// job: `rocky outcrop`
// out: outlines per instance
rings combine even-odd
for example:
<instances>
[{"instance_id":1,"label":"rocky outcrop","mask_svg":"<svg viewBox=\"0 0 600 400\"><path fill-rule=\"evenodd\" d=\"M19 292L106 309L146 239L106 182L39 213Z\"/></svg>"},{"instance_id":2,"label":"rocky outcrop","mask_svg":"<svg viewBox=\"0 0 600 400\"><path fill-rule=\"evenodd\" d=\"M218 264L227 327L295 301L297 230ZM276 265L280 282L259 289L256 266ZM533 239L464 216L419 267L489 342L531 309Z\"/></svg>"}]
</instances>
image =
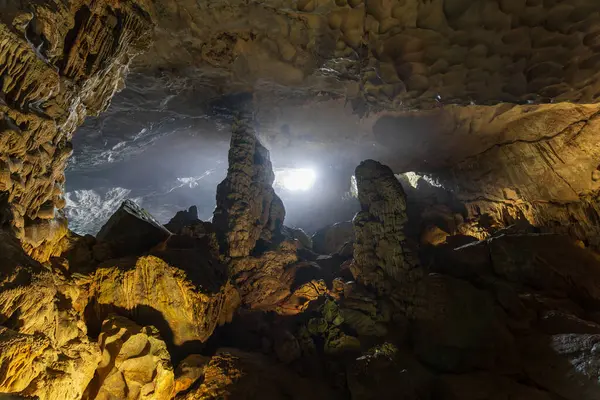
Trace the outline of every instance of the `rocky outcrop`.
<instances>
[{"instance_id":1,"label":"rocky outcrop","mask_svg":"<svg viewBox=\"0 0 600 400\"><path fill-rule=\"evenodd\" d=\"M372 160L367 160L358 166L355 173L361 210L355 217L353 222L356 239L354 247L354 262L352 268L352 272L356 279L365 284L376 288L379 293L389 293L391 289L390 277L397 282L412 282L422 274L415 267L415 258L407 241L403 228L407 221L405 196L401 185L388 167Z\"/></svg>"},{"instance_id":2,"label":"rocky outcrop","mask_svg":"<svg viewBox=\"0 0 600 400\"><path fill-rule=\"evenodd\" d=\"M98 347L88 339L86 326L77 309L77 298L82 290L57 269L48 270L27 256L17 241L4 233L0 235L0 255L0 329L1 333L0 344L2 350L0 360L4 372L0 384L0 392L16 392L49 400L58 398L78 400L92 377L100 358Z\"/></svg>"},{"instance_id":3,"label":"rocky outcrop","mask_svg":"<svg viewBox=\"0 0 600 400\"><path fill-rule=\"evenodd\" d=\"M171 232L179 234L186 226L190 226L195 222L199 221L198 216L198 211L196 206L192 206L186 211L179 211L164 227Z\"/></svg>"},{"instance_id":4,"label":"rocky outcrop","mask_svg":"<svg viewBox=\"0 0 600 400\"><path fill-rule=\"evenodd\" d=\"M283 398L298 399L332 399L334 395L327 387L321 384L307 381L282 365L279 365L259 354L245 352L234 349L219 349L205 368L204 375L204 381L198 387L179 397L183 400L232 398L239 399L249 399L258 397L266 399L279 399Z\"/></svg>"},{"instance_id":5,"label":"rocky outcrop","mask_svg":"<svg viewBox=\"0 0 600 400\"><path fill-rule=\"evenodd\" d=\"M126 200L101 229L96 239L109 242L113 255L117 257L132 254L138 254L149 250L160 243L165 241L172 234L157 221L145 210L131 200Z\"/></svg>"},{"instance_id":6,"label":"rocky outcrop","mask_svg":"<svg viewBox=\"0 0 600 400\"><path fill-rule=\"evenodd\" d=\"M209 260L202 263L201 259L204 255L191 252L167 250L164 254L146 256L135 259L125 259L109 261L100 266L89 279L87 296L89 300L86 311L89 321L97 323L113 312L123 313L139 323L154 324L169 345L181 346L187 343L203 342L208 339L220 321L226 321L230 318L224 315L235 309L236 299L236 293L228 285L222 271L210 265ZM188 265L176 261L187 258Z\"/></svg>"},{"instance_id":7,"label":"rocky outcrop","mask_svg":"<svg viewBox=\"0 0 600 400\"><path fill-rule=\"evenodd\" d=\"M197 381L204 376L205 369L211 358L197 354L192 354L179 363L175 372L175 393L178 393L186 391Z\"/></svg>"},{"instance_id":8,"label":"rocky outcrop","mask_svg":"<svg viewBox=\"0 0 600 400\"><path fill-rule=\"evenodd\" d=\"M260 143L252 126L252 115L242 113L235 123L233 128L229 156L229 167L227 177L217 188L217 205L213 219L215 226L223 236L221 240L225 254L231 257L240 257L249 256L260 238L269 241L278 234L283 224L285 210L281 201L275 193L272 187L274 176L268 150Z\"/></svg>"},{"instance_id":9,"label":"rocky outcrop","mask_svg":"<svg viewBox=\"0 0 600 400\"><path fill-rule=\"evenodd\" d=\"M82 399L106 399L115 398L131 400L146 399L158 400L171 398L174 390L174 375L170 360L170 356L164 343L153 326L141 327L123 317L112 316L103 322L102 330L98 339L99 345L102 352L102 359L95 373L94 377Z\"/></svg>"},{"instance_id":10,"label":"rocky outcrop","mask_svg":"<svg viewBox=\"0 0 600 400\"><path fill-rule=\"evenodd\" d=\"M63 197L64 171L67 160L72 151L71 136L76 127L82 123L86 115L94 115L104 110L114 94L122 85L123 76L131 59L148 44L147 36L151 23L145 4L128 1L117 3L107 1L87 2L65 2L52 1L34 5L4 4L0 24L0 75L2 82L0 89L0 188L3 200L1 221L11 227L28 252L41 261L47 260L66 232L66 220L56 212L66 206Z\"/></svg>"}]
</instances>

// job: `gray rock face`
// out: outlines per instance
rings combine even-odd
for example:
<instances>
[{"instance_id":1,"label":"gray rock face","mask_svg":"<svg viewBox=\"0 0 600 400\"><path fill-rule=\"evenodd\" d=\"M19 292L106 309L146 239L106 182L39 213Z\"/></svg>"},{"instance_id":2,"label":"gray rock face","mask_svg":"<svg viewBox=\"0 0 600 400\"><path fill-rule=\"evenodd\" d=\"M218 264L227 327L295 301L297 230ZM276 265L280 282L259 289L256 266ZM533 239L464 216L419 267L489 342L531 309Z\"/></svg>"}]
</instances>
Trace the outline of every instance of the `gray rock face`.
<instances>
[{"instance_id":1,"label":"gray rock face","mask_svg":"<svg viewBox=\"0 0 600 400\"><path fill-rule=\"evenodd\" d=\"M115 253L120 255L138 253L150 250L154 246L168 238L171 234L168 230L157 221L146 211L132 201L126 199L117 211L101 229L97 236L99 240L110 242L112 248Z\"/></svg>"},{"instance_id":2,"label":"gray rock face","mask_svg":"<svg viewBox=\"0 0 600 400\"><path fill-rule=\"evenodd\" d=\"M600 398L600 360L598 356L600 345L600 335L584 334L562 334L558 335L536 337L529 340L523 340L522 347L525 356L524 360L525 370L529 377L539 386L549 391L557 394L568 400L590 400Z\"/></svg>"}]
</instances>

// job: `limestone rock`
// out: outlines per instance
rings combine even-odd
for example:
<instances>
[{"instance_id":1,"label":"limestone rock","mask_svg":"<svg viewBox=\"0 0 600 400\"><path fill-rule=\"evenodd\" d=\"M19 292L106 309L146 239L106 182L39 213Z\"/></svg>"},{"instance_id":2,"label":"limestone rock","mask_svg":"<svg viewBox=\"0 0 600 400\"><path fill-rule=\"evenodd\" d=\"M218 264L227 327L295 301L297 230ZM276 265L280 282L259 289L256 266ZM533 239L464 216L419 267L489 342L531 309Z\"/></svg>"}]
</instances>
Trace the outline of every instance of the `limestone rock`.
<instances>
[{"instance_id":1,"label":"limestone rock","mask_svg":"<svg viewBox=\"0 0 600 400\"><path fill-rule=\"evenodd\" d=\"M99 352L96 345L88 340L86 327L76 307L80 289L59 271L49 271L26 255L17 241L5 234L0 234L0 306L0 324L2 328L1 350L3 367L2 392L13 391L47 400L58 398L71 399L79 399L91 378L99 360Z\"/></svg>"},{"instance_id":2,"label":"limestone rock","mask_svg":"<svg viewBox=\"0 0 600 400\"><path fill-rule=\"evenodd\" d=\"M314 251L320 254L330 254L339 253L342 248L346 243L354 241L354 229L351 221L338 223L321 229L314 234L312 238Z\"/></svg>"},{"instance_id":3,"label":"limestone rock","mask_svg":"<svg viewBox=\"0 0 600 400\"><path fill-rule=\"evenodd\" d=\"M521 346L523 353L524 368L529 378L538 386L569 400L581 399L585 400L598 398L600 394L600 386L598 378L599 373L597 351L600 336L589 334L560 334L551 336L535 336L522 341Z\"/></svg>"},{"instance_id":4,"label":"limestone rock","mask_svg":"<svg viewBox=\"0 0 600 400\"><path fill-rule=\"evenodd\" d=\"M267 241L271 240L273 235L278 233L283 223L285 212L281 201L274 192L272 187L274 176L268 151L259 141L252 126L252 116L243 113L236 121L233 128L229 156L229 167L226 179L217 186L217 204L214 214L213 223L222 236L221 240L226 255L233 257L239 257L248 256L255 247L257 242L261 237Z\"/></svg>"},{"instance_id":5,"label":"limestone rock","mask_svg":"<svg viewBox=\"0 0 600 400\"><path fill-rule=\"evenodd\" d=\"M297 339L290 331L285 330L278 333L275 338L274 345L274 351L277 356L278 360L285 364L288 364L300 358L301 356L301 349L299 343Z\"/></svg>"},{"instance_id":6,"label":"limestone rock","mask_svg":"<svg viewBox=\"0 0 600 400\"><path fill-rule=\"evenodd\" d=\"M309 249L309 250L313 248L313 244L312 240L302 229L284 226L282 228L282 233L284 237L289 240L298 240L303 249Z\"/></svg>"},{"instance_id":7,"label":"limestone rock","mask_svg":"<svg viewBox=\"0 0 600 400\"><path fill-rule=\"evenodd\" d=\"M175 373L175 393L179 393L188 389L199 379L204 376L204 370L211 358L197 354L192 354L187 357L178 364Z\"/></svg>"},{"instance_id":8,"label":"limestone rock","mask_svg":"<svg viewBox=\"0 0 600 400\"><path fill-rule=\"evenodd\" d=\"M33 4L18 3L4 4L0 24L0 73L3 83L0 87L0 178L2 190L8 192L9 220L16 236L24 241L24 248L40 261L47 261L52 255L53 249L66 232L66 224L56 211L66 205L62 193L66 163L72 151L71 136L87 115L94 115L106 109L111 98L118 90L130 62L138 53L148 46L148 35L152 23L145 4L128 0L118 4L108 1L93 2L51 1ZM10 181L5 173L10 171Z\"/></svg>"},{"instance_id":9,"label":"limestone rock","mask_svg":"<svg viewBox=\"0 0 600 400\"><path fill-rule=\"evenodd\" d=\"M381 293L389 292L391 284L387 277L391 278L397 282L416 279L410 275L419 274L415 268L415 261L407 243L403 228L407 220L405 195L401 185L389 168L373 160L366 160L358 166L355 173L361 210L355 217L353 222L356 239L354 247L354 263L352 269L353 274L358 281L374 287Z\"/></svg>"},{"instance_id":10,"label":"limestone rock","mask_svg":"<svg viewBox=\"0 0 600 400\"><path fill-rule=\"evenodd\" d=\"M182 229L186 226L190 225L195 222L199 221L198 216L198 211L196 206L192 206L186 211L179 211L165 226L166 229L173 233L180 233Z\"/></svg>"},{"instance_id":11,"label":"limestone rock","mask_svg":"<svg viewBox=\"0 0 600 400\"><path fill-rule=\"evenodd\" d=\"M57 353L52 348L49 340L42 335L29 335L21 334L0 326L0 349L2 350L0 360L0 365L5 372L0 384L0 392L14 393L27 391L34 380L39 379L40 381L44 379L43 375L51 363L57 360ZM44 392L37 392L36 394L43 396L43 398L49 398ZM76 398L71 396L68 398Z\"/></svg>"},{"instance_id":12,"label":"limestone rock","mask_svg":"<svg viewBox=\"0 0 600 400\"><path fill-rule=\"evenodd\" d=\"M416 356L425 363L443 371L454 372L462 372L477 368L487 368L502 367L513 364L516 353L514 340L507 328L501 314L496 313L493 297L488 293L477 289L467 282L446 276L432 274L417 283L413 297L407 300L406 314L411 321L410 333L414 344Z\"/></svg>"},{"instance_id":13,"label":"limestone rock","mask_svg":"<svg viewBox=\"0 0 600 400\"><path fill-rule=\"evenodd\" d=\"M513 282L523 283L542 291L564 293L585 305L597 307L600 303L600 270L598 266L600 260L596 254L580 247L572 239L559 235L521 235L503 236L491 239L489 245L493 268L495 272Z\"/></svg>"},{"instance_id":14,"label":"limestone rock","mask_svg":"<svg viewBox=\"0 0 600 400\"><path fill-rule=\"evenodd\" d=\"M232 398L230 399L250 399L259 397L263 399L279 399L283 398L298 399L332 399L337 397L319 382L308 381L289 370L283 365L278 364L259 354L249 353L234 349L225 348L217 351L205 369L204 381L200 386L177 398L183 400Z\"/></svg>"},{"instance_id":15,"label":"limestone rock","mask_svg":"<svg viewBox=\"0 0 600 400\"><path fill-rule=\"evenodd\" d=\"M140 324L154 324L169 345L182 346L187 342L206 341L220 321L225 322L231 317L223 314L230 314L237 305L237 293L230 289L225 278L217 263L213 267L204 252L198 253L188 250L168 250L159 256L146 256L135 259L123 259L110 261L99 267L90 278L87 296L89 302L86 311L89 321L101 321L112 312L123 313Z\"/></svg>"},{"instance_id":16,"label":"limestone rock","mask_svg":"<svg viewBox=\"0 0 600 400\"><path fill-rule=\"evenodd\" d=\"M327 286L323 280L311 280L311 281L301 284L297 289L292 292L290 296L276 308L277 312L282 315L295 315L305 311L311 302L316 300L328 293Z\"/></svg>"},{"instance_id":17,"label":"limestone rock","mask_svg":"<svg viewBox=\"0 0 600 400\"><path fill-rule=\"evenodd\" d=\"M174 390L174 375L168 351L156 328L151 326L141 327L123 317L112 316L103 322L102 329L98 340L102 353L102 358L94 377L86 391L83 399L110 399L115 398L131 400L146 399L162 400L171 398Z\"/></svg>"},{"instance_id":18,"label":"limestone rock","mask_svg":"<svg viewBox=\"0 0 600 400\"><path fill-rule=\"evenodd\" d=\"M98 240L106 241L111 243L111 247L117 256L121 256L129 254L137 254L148 251L153 247L164 241L172 234L147 212L131 200L126 200L101 229L97 236Z\"/></svg>"},{"instance_id":19,"label":"limestone rock","mask_svg":"<svg viewBox=\"0 0 600 400\"><path fill-rule=\"evenodd\" d=\"M445 243L447 238L449 234L438 227L434 225L427 227L424 231L421 236L421 244L425 245L429 245L436 246Z\"/></svg>"},{"instance_id":20,"label":"limestone rock","mask_svg":"<svg viewBox=\"0 0 600 400\"><path fill-rule=\"evenodd\" d=\"M276 249L266 252L259 256L254 257L250 256L232 260L230 268L233 281L239 290L243 303L253 309L262 310L273 310L290 295L296 271L294 265L297 261L296 246L293 242L284 241Z\"/></svg>"}]
</instances>

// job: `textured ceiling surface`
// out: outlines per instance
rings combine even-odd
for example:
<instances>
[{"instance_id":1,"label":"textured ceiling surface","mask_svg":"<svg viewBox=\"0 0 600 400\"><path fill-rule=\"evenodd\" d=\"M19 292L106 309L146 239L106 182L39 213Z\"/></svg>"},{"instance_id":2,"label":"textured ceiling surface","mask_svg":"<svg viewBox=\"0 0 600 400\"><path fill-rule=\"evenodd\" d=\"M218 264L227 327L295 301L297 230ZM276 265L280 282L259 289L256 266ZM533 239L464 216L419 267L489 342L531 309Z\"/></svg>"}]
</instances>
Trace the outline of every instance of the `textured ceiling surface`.
<instances>
[{"instance_id":1,"label":"textured ceiling surface","mask_svg":"<svg viewBox=\"0 0 600 400\"><path fill-rule=\"evenodd\" d=\"M600 7L595 0L558 1L526 0L423 0L204 2L182 0L170 2L156 1L146 6L156 22L151 48L133 61L125 90L116 96L109 110L97 119L89 120L75 137L75 154L68 168L71 214L93 189L103 188L95 202L115 187L128 191L128 196L146 200L146 206L164 216L191 202L208 211L215 202L211 190L223 174L232 111L236 106L230 95L242 91L253 92L259 135L270 150L275 167L310 167L335 174L347 184L355 165L369 157L390 165L396 173L415 171L430 173L464 202L485 209L509 206L518 215L526 204L569 206L596 193L597 154L590 148L595 136L596 102L600 87ZM149 170L153 159L159 166L144 180L116 185L120 177L141 175L115 172ZM548 216L534 218L528 210L529 219L542 223ZM305 214L316 207L306 205L298 210ZM174 156L169 148L188 147ZM200 195L197 187L211 186ZM181 185L188 178L197 183ZM340 194L348 189L340 184Z\"/></svg>"}]
</instances>

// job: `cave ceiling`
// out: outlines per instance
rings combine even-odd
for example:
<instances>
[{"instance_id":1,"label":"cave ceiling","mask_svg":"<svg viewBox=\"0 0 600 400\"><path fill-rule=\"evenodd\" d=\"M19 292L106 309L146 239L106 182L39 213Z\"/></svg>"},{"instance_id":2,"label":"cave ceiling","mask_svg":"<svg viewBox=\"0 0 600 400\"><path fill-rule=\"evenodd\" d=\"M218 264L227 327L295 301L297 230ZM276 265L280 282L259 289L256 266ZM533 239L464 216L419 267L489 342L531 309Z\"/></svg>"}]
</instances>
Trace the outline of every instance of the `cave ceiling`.
<instances>
[{"instance_id":1,"label":"cave ceiling","mask_svg":"<svg viewBox=\"0 0 600 400\"><path fill-rule=\"evenodd\" d=\"M430 173L465 202L486 208L509 204L515 213L524 204L565 205L593 197L597 188L597 151L593 148L600 90L600 9L594 0L425 0L198 2L193 0L154 1L145 5L156 22L149 50L133 60L124 90L115 97L107 112L86 122L74 138L75 154L68 168L72 191L103 183L110 176L127 180L127 170L139 186L143 185L135 172L157 162L162 166L138 194L145 197L150 192L170 193L185 178L202 177L203 184L213 186L222 179L232 111L237 93L252 92L261 139L270 148L275 167L311 166L351 171L362 159L375 158L391 166L396 173L414 171ZM180 208L199 192L179 198ZM213 205L211 194L203 200L207 212ZM184 167L175 166L174 159L186 160Z\"/></svg>"},{"instance_id":2,"label":"cave ceiling","mask_svg":"<svg viewBox=\"0 0 600 400\"><path fill-rule=\"evenodd\" d=\"M261 139L271 151L275 168L306 166L335 171L346 179L359 162L370 157L390 165L395 173L414 171L428 174L474 210L511 215L526 213L531 221L548 221L546 210L541 217L531 208L560 208L561 218L573 219L573 204L594 210L599 174L595 142L600 86L600 8L595 0L475 0L262 1L198 2L194 0L142 1L134 3L153 23L151 34L142 38L146 50L128 54L123 66L129 65L125 80L113 80L110 93L119 92L109 104L110 96L87 98L91 116L73 137L74 153L67 166L67 213L72 219L101 202L119 204L124 197L153 198L151 208L164 219L189 203L200 204L202 217L208 217L214 204L213 188L224 176L231 121L239 93L251 93ZM43 61L56 64L76 80L85 77L78 64L63 65L59 38L69 36L67 27L88 17L75 2L69 6L75 10L61 32L48 19L64 6L57 2L2 2L2 21L18 35L23 35ZM78 49L92 70L102 56L91 43ZM101 211L106 219L114 209Z\"/></svg>"}]
</instances>

